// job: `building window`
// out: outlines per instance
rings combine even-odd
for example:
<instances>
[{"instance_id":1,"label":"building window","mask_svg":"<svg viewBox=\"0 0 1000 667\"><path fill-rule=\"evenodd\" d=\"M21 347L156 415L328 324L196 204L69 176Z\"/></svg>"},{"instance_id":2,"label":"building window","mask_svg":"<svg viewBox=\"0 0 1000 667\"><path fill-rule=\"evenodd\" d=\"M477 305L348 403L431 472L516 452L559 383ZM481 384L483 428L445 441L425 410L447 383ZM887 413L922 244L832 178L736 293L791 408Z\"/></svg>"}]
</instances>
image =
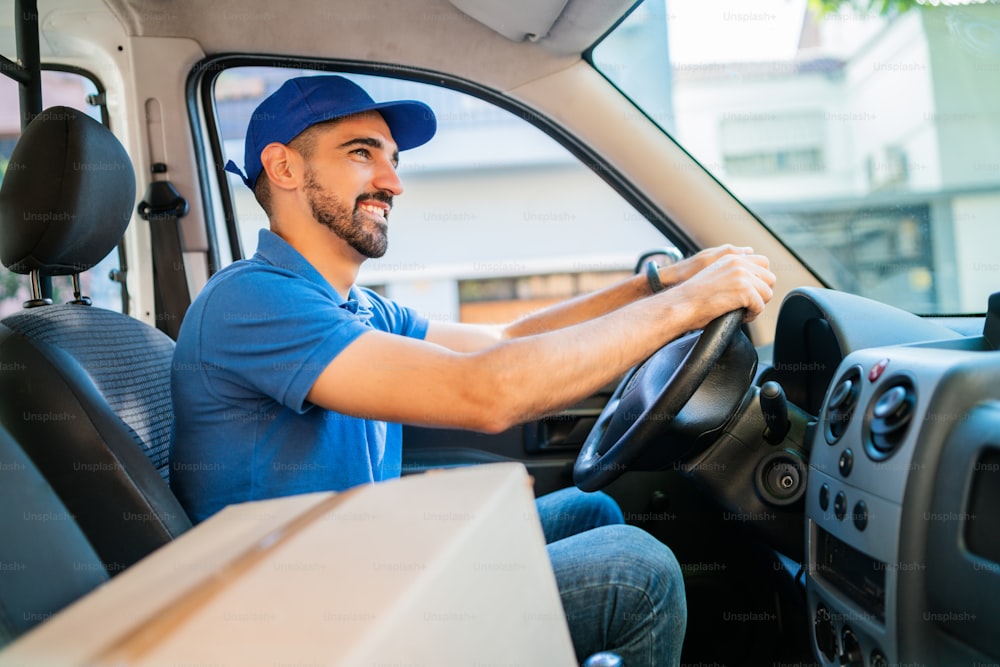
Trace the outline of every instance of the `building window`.
<instances>
[{"instance_id":1,"label":"building window","mask_svg":"<svg viewBox=\"0 0 1000 667\"><path fill-rule=\"evenodd\" d=\"M582 294L586 294L609 286L630 276L629 271L611 271L605 272L566 273L467 280L459 281L460 320L465 322L486 323L508 322L545 307Z\"/></svg>"},{"instance_id":2,"label":"building window","mask_svg":"<svg viewBox=\"0 0 1000 667\"><path fill-rule=\"evenodd\" d=\"M824 150L824 119L821 113L736 113L723 115L720 126L720 132L724 167L729 176L764 176L822 172L825 167Z\"/></svg>"}]
</instances>

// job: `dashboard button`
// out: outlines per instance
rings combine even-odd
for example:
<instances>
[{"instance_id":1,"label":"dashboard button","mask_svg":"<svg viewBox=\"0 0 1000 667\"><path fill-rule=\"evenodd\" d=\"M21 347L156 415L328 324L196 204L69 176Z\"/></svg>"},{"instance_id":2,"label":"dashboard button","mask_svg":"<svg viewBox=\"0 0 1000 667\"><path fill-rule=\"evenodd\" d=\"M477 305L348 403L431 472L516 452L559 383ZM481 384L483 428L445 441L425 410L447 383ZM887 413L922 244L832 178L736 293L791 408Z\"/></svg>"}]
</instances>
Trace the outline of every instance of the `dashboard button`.
<instances>
[{"instance_id":1,"label":"dashboard button","mask_svg":"<svg viewBox=\"0 0 1000 667\"><path fill-rule=\"evenodd\" d=\"M867 527L868 519L868 510L866 504L862 499L855 504L853 512L853 522L855 526L859 531L863 531Z\"/></svg>"},{"instance_id":2,"label":"dashboard button","mask_svg":"<svg viewBox=\"0 0 1000 667\"><path fill-rule=\"evenodd\" d=\"M853 467L854 457L852 450L849 447L842 452L838 462L838 470L843 477L849 476Z\"/></svg>"},{"instance_id":3,"label":"dashboard button","mask_svg":"<svg viewBox=\"0 0 1000 667\"><path fill-rule=\"evenodd\" d=\"M821 487L819 493L819 503L821 510L825 511L828 509L830 500L830 488L828 484L824 483Z\"/></svg>"},{"instance_id":4,"label":"dashboard button","mask_svg":"<svg viewBox=\"0 0 1000 667\"><path fill-rule=\"evenodd\" d=\"M845 493L842 491L838 492L834 500L834 511L835 515L838 520L843 520L847 513L847 501Z\"/></svg>"},{"instance_id":5,"label":"dashboard button","mask_svg":"<svg viewBox=\"0 0 1000 667\"><path fill-rule=\"evenodd\" d=\"M876 363L869 371L868 378L870 382L876 382L885 370L889 363L889 359L885 358Z\"/></svg>"}]
</instances>

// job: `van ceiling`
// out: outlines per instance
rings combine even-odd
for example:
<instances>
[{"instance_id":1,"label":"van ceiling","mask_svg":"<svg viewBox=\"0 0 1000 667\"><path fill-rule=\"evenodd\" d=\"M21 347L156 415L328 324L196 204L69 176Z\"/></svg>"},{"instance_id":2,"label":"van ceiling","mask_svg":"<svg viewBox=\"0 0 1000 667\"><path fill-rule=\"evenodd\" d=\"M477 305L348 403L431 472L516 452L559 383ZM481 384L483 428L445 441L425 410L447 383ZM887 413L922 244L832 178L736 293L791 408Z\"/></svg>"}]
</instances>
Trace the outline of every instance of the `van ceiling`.
<instances>
[{"instance_id":1,"label":"van ceiling","mask_svg":"<svg viewBox=\"0 0 1000 667\"><path fill-rule=\"evenodd\" d=\"M400 64L453 73L503 90L567 67L626 12L635 0L406 0L298 0L291 9L268 0L216 0L210 3L199 0L104 0L129 35L147 37L185 37L197 41L206 54L249 53L347 59Z\"/></svg>"}]
</instances>

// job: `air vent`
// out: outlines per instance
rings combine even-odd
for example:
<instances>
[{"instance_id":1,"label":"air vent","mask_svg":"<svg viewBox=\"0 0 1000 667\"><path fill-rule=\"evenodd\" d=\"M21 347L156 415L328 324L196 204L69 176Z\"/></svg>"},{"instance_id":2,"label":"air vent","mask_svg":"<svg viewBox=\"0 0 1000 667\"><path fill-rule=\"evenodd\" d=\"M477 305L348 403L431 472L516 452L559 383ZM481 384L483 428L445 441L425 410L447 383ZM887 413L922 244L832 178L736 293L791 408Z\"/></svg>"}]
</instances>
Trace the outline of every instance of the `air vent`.
<instances>
[{"instance_id":1,"label":"air vent","mask_svg":"<svg viewBox=\"0 0 1000 667\"><path fill-rule=\"evenodd\" d=\"M866 451L873 460L882 460L889 457L903 441L915 412L916 396L912 381L905 377L890 379L874 397L868 411L868 421L866 443Z\"/></svg>"},{"instance_id":2,"label":"air vent","mask_svg":"<svg viewBox=\"0 0 1000 667\"><path fill-rule=\"evenodd\" d=\"M824 433L828 444L833 445L842 437L850 421L860 393L861 383L861 367L853 367L844 374L836 383L830 395L824 415Z\"/></svg>"}]
</instances>

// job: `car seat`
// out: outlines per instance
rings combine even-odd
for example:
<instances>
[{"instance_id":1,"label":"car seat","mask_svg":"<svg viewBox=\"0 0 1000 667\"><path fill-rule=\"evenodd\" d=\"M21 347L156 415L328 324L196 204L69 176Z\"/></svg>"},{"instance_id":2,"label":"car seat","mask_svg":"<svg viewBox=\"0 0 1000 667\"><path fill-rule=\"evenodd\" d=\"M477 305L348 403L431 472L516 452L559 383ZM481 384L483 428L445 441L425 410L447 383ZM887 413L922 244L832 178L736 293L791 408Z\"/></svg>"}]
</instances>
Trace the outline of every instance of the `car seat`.
<instances>
[{"instance_id":1,"label":"car seat","mask_svg":"<svg viewBox=\"0 0 1000 667\"><path fill-rule=\"evenodd\" d=\"M169 445L173 417L170 390L173 341L161 331L127 315L93 306L79 291L79 274L95 265L116 246L130 220L137 190L132 163L121 144L106 127L78 110L52 106L29 122L13 151L0 192L0 261L14 272L32 275L33 295L22 310L0 320L0 420L55 491L112 576L191 527L191 522L169 488ZM38 289L42 276L72 276L75 298L66 304L52 304Z\"/></svg>"},{"instance_id":2,"label":"car seat","mask_svg":"<svg viewBox=\"0 0 1000 667\"><path fill-rule=\"evenodd\" d=\"M108 575L101 561L65 507L34 465L6 430L0 427L0 535L4 536L0 545L0 648L107 580Z\"/></svg>"}]
</instances>

